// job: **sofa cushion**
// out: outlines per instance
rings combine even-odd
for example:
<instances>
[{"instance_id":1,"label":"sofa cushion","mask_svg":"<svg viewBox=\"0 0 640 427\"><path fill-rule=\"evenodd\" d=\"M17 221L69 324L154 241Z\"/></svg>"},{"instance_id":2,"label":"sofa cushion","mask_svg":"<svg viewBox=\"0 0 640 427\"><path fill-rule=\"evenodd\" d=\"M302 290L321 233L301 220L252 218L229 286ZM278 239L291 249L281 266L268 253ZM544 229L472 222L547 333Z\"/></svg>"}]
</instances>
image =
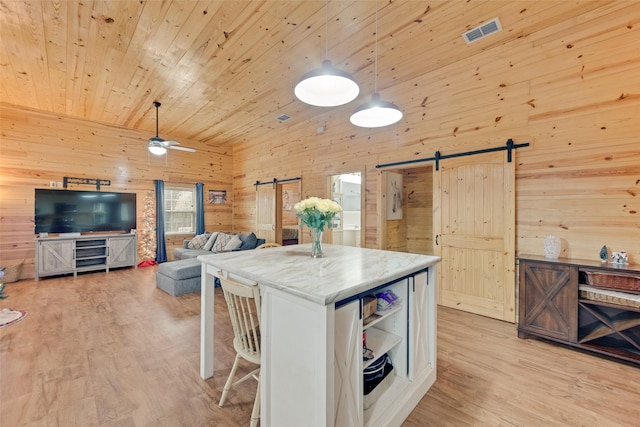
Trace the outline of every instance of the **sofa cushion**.
<instances>
[{"instance_id":1,"label":"sofa cushion","mask_svg":"<svg viewBox=\"0 0 640 427\"><path fill-rule=\"evenodd\" d=\"M241 234L240 237L241 241L242 239L242 243L240 247L241 250L248 249L255 249L257 241L257 237L256 237L255 233L251 232L251 233L247 235Z\"/></svg>"},{"instance_id":2,"label":"sofa cushion","mask_svg":"<svg viewBox=\"0 0 640 427\"><path fill-rule=\"evenodd\" d=\"M158 267L156 278L156 284L158 288L174 296L178 296L190 292L199 292L201 287L201 263L196 259L185 259L176 261L161 263Z\"/></svg>"},{"instance_id":3,"label":"sofa cushion","mask_svg":"<svg viewBox=\"0 0 640 427\"><path fill-rule=\"evenodd\" d=\"M167 262L159 264L157 272L175 280L181 280L196 277L200 277L201 273L201 263L196 259L189 259Z\"/></svg>"},{"instance_id":4,"label":"sofa cushion","mask_svg":"<svg viewBox=\"0 0 640 427\"><path fill-rule=\"evenodd\" d=\"M241 246L242 242L239 236L238 235L234 235L230 241L226 244L223 250L226 251L232 251L239 248Z\"/></svg>"},{"instance_id":5,"label":"sofa cushion","mask_svg":"<svg viewBox=\"0 0 640 427\"><path fill-rule=\"evenodd\" d=\"M210 251L214 244L219 232L215 232L213 233L212 233L206 243L203 247L202 249L208 251Z\"/></svg>"},{"instance_id":6,"label":"sofa cushion","mask_svg":"<svg viewBox=\"0 0 640 427\"><path fill-rule=\"evenodd\" d=\"M188 249L203 249L209 238L209 234L202 234L194 237L188 244Z\"/></svg>"},{"instance_id":7,"label":"sofa cushion","mask_svg":"<svg viewBox=\"0 0 640 427\"><path fill-rule=\"evenodd\" d=\"M220 232L217 237L213 246L211 249L212 252L219 252L223 251L228 242L233 238L233 235L222 232Z\"/></svg>"},{"instance_id":8,"label":"sofa cushion","mask_svg":"<svg viewBox=\"0 0 640 427\"><path fill-rule=\"evenodd\" d=\"M211 251L207 251L200 249L192 249L174 248L173 254L175 260L195 258L201 255L211 255L212 253Z\"/></svg>"},{"instance_id":9,"label":"sofa cushion","mask_svg":"<svg viewBox=\"0 0 640 427\"><path fill-rule=\"evenodd\" d=\"M180 296L187 293L196 292L200 292L201 288L201 278L198 276L186 279L176 280L162 274L157 274L156 283L158 288L173 296Z\"/></svg>"}]
</instances>

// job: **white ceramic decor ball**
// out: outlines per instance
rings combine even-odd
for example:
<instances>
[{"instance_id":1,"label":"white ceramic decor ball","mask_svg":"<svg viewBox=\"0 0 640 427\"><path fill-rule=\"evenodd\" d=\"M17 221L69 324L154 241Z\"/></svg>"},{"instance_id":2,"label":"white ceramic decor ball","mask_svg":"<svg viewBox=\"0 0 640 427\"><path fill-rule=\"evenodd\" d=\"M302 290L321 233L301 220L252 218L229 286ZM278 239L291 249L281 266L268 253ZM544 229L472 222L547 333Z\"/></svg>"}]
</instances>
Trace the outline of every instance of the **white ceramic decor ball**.
<instances>
[{"instance_id":1,"label":"white ceramic decor ball","mask_svg":"<svg viewBox=\"0 0 640 427\"><path fill-rule=\"evenodd\" d=\"M561 250L561 240L558 236L549 235L545 237L544 244L544 252L545 258L552 259L556 259L559 257Z\"/></svg>"}]
</instances>

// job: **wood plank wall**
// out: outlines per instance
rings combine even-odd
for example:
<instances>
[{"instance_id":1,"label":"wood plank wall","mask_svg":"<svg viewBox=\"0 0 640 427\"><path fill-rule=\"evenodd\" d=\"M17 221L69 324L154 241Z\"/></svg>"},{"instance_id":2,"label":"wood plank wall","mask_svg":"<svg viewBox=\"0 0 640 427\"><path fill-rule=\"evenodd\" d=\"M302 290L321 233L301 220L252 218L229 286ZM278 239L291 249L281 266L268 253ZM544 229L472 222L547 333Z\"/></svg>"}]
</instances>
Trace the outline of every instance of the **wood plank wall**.
<instances>
[{"instance_id":1,"label":"wood plank wall","mask_svg":"<svg viewBox=\"0 0 640 427\"><path fill-rule=\"evenodd\" d=\"M530 142L530 147L516 150L517 254L542 254L545 235L558 235L563 241L563 256L596 260L603 244L614 250L625 249L636 263L640 260L640 54L640 24L636 2L583 3L577 10L564 10L556 22L540 30L529 28L520 37L504 45L488 43L481 52L425 73L417 81L395 82L393 90L415 93L411 103L400 105L405 114L401 123L382 129L362 129L351 126L347 118L356 105L335 108L325 116L326 132L320 136L315 133L316 123L292 121L257 139L234 144L234 190L237 202L234 225L246 228L252 223L251 182L272 177L302 176L302 197L328 195L325 176L360 169L365 175L365 247L380 247L378 228L382 194L379 164L432 157L436 151L449 154L504 145L510 137L517 143ZM393 100L394 91L380 90L382 98ZM563 2L546 2L545 7L564 7Z\"/></svg>"},{"instance_id":2,"label":"wood plank wall","mask_svg":"<svg viewBox=\"0 0 640 427\"><path fill-rule=\"evenodd\" d=\"M433 167L428 166L406 170L404 179L406 190L404 195L407 223L407 252L433 255Z\"/></svg>"},{"instance_id":3,"label":"wood plank wall","mask_svg":"<svg viewBox=\"0 0 640 427\"><path fill-rule=\"evenodd\" d=\"M111 180L111 186L101 188L106 191L133 192L137 194L137 221L139 234L143 227L146 194L150 193L154 201L154 180L159 179L174 183L204 183L205 192L210 189L225 190L232 195L232 150L228 147L210 147L196 141L181 141L183 145L197 148L197 153L169 150L168 157L158 157L147 154L146 144L152 133L122 128L14 107L0 103L0 127L2 131L0 150L0 266L12 265L24 259L22 278L34 277L34 188L49 188L50 181L61 182L64 176L73 177L106 179ZM226 205L205 205L205 226L207 230L232 230L233 197L229 197ZM182 244L183 239L191 235L172 235L167 240L167 253L172 253L173 246ZM139 244L139 257L142 261L146 256L145 246L142 240ZM96 187L83 185L69 185L70 189L92 190ZM151 210L155 216L155 201Z\"/></svg>"},{"instance_id":4,"label":"wood plank wall","mask_svg":"<svg viewBox=\"0 0 640 427\"><path fill-rule=\"evenodd\" d=\"M299 221L296 215L296 211L292 209L293 205L298 201L302 199L299 198L299 184L298 180L293 182L287 182L282 184L283 195L285 191L289 194L293 196L293 200L289 200L289 209L285 209L286 202L283 197L283 207L282 226L291 226L298 225Z\"/></svg>"},{"instance_id":5,"label":"wood plank wall","mask_svg":"<svg viewBox=\"0 0 640 427\"><path fill-rule=\"evenodd\" d=\"M385 239L380 242L380 248L389 250L404 252L409 252L409 247L408 240L410 237L407 230L409 220L414 221L417 219L411 217L411 213L408 210L408 199L407 197L409 185L407 178L407 170L396 170L392 173L402 175L402 204L403 214L401 219L387 219L388 212L385 212L385 220L384 227L386 228L385 235ZM389 188L386 182L389 178L383 174L383 184L381 188L382 195L381 200L381 207L384 211L388 211L389 204L393 202L393 194L388 193Z\"/></svg>"},{"instance_id":6,"label":"wood plank wall","mask_svg":"<svg viewBox=\"0 0 640 427\"><path fill-rule=\"evenodd\" d=\"M383 99L393 100L398 93L412 94L401 106L405 117L396 125L376 130L355 128L347 121L356 104L320 111L321 121L292 119L277 126L265 125L260 137L234 142L232 147L199 144L196 140L183 142L201 150L196 154L170 152L168 162L147 156L145 145L149 133L2 105L0 114L2 132L0 168L0 264L5 264L26 258L25 278L33 276L33 189L68 176L112 179L112 189L143 194L152 189L152 179L182 182L205 182L205 188L229 190L228 205L207 206L207 229L253 230L255 223L255 181L301 177L301 197L330 195L326 176L360 170L364 177L364 247L380 247L381 173L378 164L431 157L438 150L445 154L504 145L509 137L517 143L530 142L530 147L516 151L517 253L542 254L545 235L559 235L565 244L562 255L595 260L603 243L615 250L626 249L634 263L640 261L640 76L640 17L638 3L631 1L580 2L580 7L567 7L565 2L537 2L530 7L558 8L560 12L542 28L520 25L521 36L503 44L487 42L482 50L441 66L426 62L420 78L403 81L404 69L381 65L379 90ZM420 49L420 39L404 49ZM316 135L318 124L326 125L326 132ZM393 74L393 87L384 83Z\"/></svg>"},{"instance_id":7,"label":"wood plank wall","mask_svg":"<svg viewBox=\"0 0 640 427\"><path fill-rule=\"evenodd\" d=\"M403 175L403 218L399 220L386 220L386 240L382 245L385 249L413 253L433 255L433 166L422 166L394 171Z\"/></svg>"}]
</instances>

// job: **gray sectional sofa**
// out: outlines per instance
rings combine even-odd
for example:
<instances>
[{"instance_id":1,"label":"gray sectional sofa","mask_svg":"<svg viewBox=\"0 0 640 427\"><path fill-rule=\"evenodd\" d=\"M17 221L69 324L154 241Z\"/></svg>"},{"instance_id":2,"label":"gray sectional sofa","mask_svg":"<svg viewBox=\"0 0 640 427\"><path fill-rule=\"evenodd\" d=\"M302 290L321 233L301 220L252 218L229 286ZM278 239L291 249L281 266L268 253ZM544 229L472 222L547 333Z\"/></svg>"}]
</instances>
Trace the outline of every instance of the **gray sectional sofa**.
<instances>
[{"instance_id":1,"label":"gray sectional sofa","mask_svg":"<svg viewBox=\"0 0 640 427\"><path fill-rule=\"evenodd\" d=\"M158 288L173 296L178 296L186 293L199 292L201 287L201 265L196 256L232 251L247 250L254 249L266 240L257 238L253 232L248 234L238 233L214 232L196 236L183 242L183 248L174 248L174 261L159 264L156 279Z\"/></svg>"},{"instance_id":2,"label":"gray sectional sofa","mask_svg":"<svg viewBox=\"0 0 640 427\"><path fill-rule=\"evenodd\" d=\"M174 248L173 254L175 260L191 258L195 258L200 255L207 255L213 253L254 249L265 242L265 240L258 238L253 232L249 233L206 232L202 235L195 236L193 239L184 240L182 248ZM240 240L240 244L238 245L238 239ZM236 235L237 239L233 239Z\"/></svg>"}]
</instances>

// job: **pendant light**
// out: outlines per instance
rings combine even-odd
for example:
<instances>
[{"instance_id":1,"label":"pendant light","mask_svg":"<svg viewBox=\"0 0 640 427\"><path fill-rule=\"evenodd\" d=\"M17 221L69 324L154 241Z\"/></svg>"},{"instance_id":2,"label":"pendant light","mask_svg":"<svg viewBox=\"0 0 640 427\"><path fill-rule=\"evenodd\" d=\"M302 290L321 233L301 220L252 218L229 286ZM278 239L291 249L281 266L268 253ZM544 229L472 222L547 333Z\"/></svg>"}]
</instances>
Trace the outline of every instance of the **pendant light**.
<instances>
[{"instance_id":1,"label":"pendant light","mask_svg":"<svg viewBox=\"0 0 640 427\"><path fill-rule=\"evenodd\" d=\"M387 126L395 123L402 119L403 114L395 104L380 99L379 93L377 93L378 57L378 1L376 0L375 31L375 51L374 74L374 92L370 101L358 107L350 117L350 122L354 125L361 127L372 128Z\"/></svg>"},{"instance_id":2,"label":"pendant light","mask_svg":"<svg viewBox=\"0 0 640 427\"><path fill-rule=\"evenodd\" d=\"M321 67L304 74L294 90L295 96L302 101L310 105L324 107L330 107L343 105L355 99L359 93L359 88L357 84L349 74L334 67L330 60L326 59L328 55L328 0L325 0L325 58Z\"/></svg>"}]
</instances>

